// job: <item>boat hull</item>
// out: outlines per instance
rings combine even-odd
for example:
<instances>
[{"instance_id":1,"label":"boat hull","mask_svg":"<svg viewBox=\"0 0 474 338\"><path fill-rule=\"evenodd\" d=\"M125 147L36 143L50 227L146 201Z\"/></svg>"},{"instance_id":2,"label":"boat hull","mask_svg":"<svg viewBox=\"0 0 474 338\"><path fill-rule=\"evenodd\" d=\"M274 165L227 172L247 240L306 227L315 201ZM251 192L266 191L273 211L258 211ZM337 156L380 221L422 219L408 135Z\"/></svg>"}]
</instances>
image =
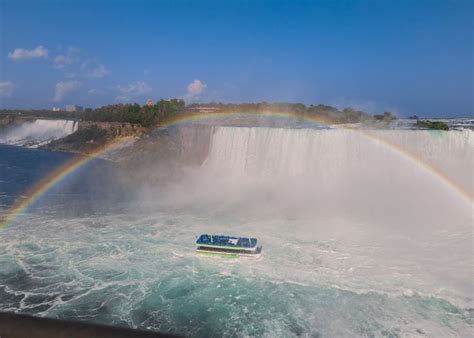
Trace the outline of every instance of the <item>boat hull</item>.
<instances>
[{"instance_id":1,"label":"boat hull","mask_svg":"<svg viewBox=\"0 0 474 338\"><path fill-rule=\"evenodd\" d=\"M221 256L229 258L247 257L250 258L258 258L261 256L261 252L255 253L240 253L230 252L212 251L201 249L196 249L196 251L195 251L197 254L213 256Z\"/></svg>"}]
</instances>

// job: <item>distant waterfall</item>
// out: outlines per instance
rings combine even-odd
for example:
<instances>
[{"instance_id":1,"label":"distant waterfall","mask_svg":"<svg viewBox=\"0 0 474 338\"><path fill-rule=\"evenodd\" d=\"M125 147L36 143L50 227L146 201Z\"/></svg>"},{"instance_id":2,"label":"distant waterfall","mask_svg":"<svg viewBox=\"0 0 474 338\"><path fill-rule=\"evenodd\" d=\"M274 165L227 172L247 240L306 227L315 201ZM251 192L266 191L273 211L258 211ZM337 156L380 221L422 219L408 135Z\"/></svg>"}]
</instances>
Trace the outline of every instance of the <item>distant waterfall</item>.
<instances>
[{"instance_id":1,"label":"distant waterfall","mask_svg":"<svg viewBox=\"0 0 474 338\"><path fill-rule=\"evenodd\" d=\"M4 130L0 131L0 143L23 146L34 147L51 142L53 140L61 138L73 133L77 130L77 121L65 120L37 120L30 122L25 122L20 125L16 125L11 127L8 127Z\"/></svg>"}]
</instances>

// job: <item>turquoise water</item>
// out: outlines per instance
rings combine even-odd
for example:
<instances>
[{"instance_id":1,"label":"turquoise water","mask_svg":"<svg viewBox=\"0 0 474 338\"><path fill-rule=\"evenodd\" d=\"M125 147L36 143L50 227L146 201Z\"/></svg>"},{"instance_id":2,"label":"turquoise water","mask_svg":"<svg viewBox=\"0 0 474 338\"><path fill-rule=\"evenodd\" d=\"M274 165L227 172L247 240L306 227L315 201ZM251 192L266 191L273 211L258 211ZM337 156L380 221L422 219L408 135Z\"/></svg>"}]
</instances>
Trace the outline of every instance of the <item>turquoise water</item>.
<instances>
[{"instance_id":1,"label":"turquoise water","mask_svg":"<svg viewBox=\"0 0 474 338\"><path fill-rule=\"evenodd\" d=\"M30 225L18 225L3 231L0 247L0 263L4 268L0 274L1 309L58 318L75 319L199 336L235 335L240 336L298 336L302 335L343 336L350 335L395 337L401 335L449 335L460 334L469 328L469 317L466 311L441 298L417 294L399 295L373 290L349 290L325 283L304 284L275 277L267 271L269 264L278 264L278 260L267 256L274 254L281 255L277 248L267 245L264 257L259 261L202 258L193 254L191 242L183 243L183 238L191 237L196 232L192 225L185 226L186 220L160 216L137 221L133 215L116 215L90 218L55 220L45 217L24 220ZM322 255L305 261L305 268L321 269Z\"/></svg>"},{"instance_id":2,"label":"turquoise water","mask_svg":"<svg viewBox=\"0 0 474 338\"><path fill-rule=\"evenodd\" d=\"M140 209L117 196L112 204L108 196L124 195L127 188L118 186L107 164L97 161L43 198L16 222L0 232L0 310L26 313L42 316L80 320L196 336L324 336L467 336L473 333L471 311L460 300L462 296L455 287L443 290L424 273L412 255L391 260L377 261L378 257L395 248L403 256L404 250L399 245L410 241L408 237L391 235L385 246L360 246L357 230L342 239L322 232L313 223L321 223L322 219L295 218L235 212L227 205L221 208L203 208L159 206ZM45 172L70 156L12 147L0 147L1 207L4 211L26 185L38 176L36 162L41 161ZM253 235L260 239L264 247L262 258L258 260L203 257L193 254L195 236L202 232L221 232L222 228L233 234ZM356 220L325 218L323 224L328 228L344 226L349 232ZM102 182L102 190L95 184L85 184L94 179ZM105 171L109 181L99 179Z\"/></svg>"}]
</instances>

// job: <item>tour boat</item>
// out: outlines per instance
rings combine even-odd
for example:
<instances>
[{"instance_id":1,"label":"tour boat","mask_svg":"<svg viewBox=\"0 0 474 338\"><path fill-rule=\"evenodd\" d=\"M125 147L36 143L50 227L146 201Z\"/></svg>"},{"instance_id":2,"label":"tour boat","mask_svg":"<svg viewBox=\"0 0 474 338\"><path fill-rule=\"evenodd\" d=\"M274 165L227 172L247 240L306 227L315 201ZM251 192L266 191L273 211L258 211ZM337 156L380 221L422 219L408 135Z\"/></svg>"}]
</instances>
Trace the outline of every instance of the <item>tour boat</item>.
<instances>
[{"instance_id":1,"label":"tour boat","mask_svg":"<svg viewBox=\"0 0 474 338\"><path fill-rule=\"evenodd\" d=\"M220 235L215 235L201 234L196 241L197 248L196 249L196 253L210 255L223 255L233 257L253 257L257 258L261 255L262 247L257 245L257 238L235 237Z\"/></svg>"}]
</instances>

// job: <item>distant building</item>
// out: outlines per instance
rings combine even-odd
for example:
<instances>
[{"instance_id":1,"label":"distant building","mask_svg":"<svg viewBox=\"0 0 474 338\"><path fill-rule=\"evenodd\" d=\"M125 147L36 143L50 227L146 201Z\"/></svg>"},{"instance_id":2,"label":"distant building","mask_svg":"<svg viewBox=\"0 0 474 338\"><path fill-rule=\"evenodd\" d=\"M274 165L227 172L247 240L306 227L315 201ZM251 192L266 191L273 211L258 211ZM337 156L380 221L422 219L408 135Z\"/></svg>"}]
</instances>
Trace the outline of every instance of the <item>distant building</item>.
<instances>
[{"instance_id":1,"label":"distant building","mask_svg":"<svg viewBox=\"0 0 474 338\"><path fill-rule=\"evenodd\" d=\"M153 106L153 103L151 99L148 99L146 102L146 106L151 107Z\"/></svg>"},{"instance_id":2,"label":"distant building","mask_svg":"<svg viewBox=\"0 0 474 338\"><path fill-rule=\"evenodd\" d=\"M74 105L66 105L66 109L64 109L68 112L81 112L83 111L83 107L82 106Z\"/></svg>"},{"instance_id":3,"label":"distant building","mask_svg":"<svg viewBox=\"0 0 474 338\"><path fill-rule=\"evenodd\" d=\"M61 111L61 108L57 107L53 107L52 110L53 112L57 112Z\"/></svg>"}]
</instances>

